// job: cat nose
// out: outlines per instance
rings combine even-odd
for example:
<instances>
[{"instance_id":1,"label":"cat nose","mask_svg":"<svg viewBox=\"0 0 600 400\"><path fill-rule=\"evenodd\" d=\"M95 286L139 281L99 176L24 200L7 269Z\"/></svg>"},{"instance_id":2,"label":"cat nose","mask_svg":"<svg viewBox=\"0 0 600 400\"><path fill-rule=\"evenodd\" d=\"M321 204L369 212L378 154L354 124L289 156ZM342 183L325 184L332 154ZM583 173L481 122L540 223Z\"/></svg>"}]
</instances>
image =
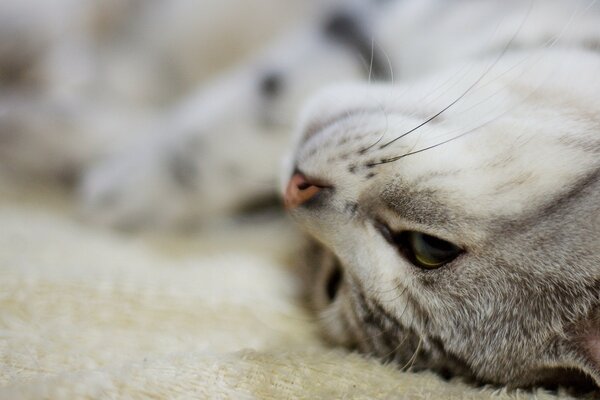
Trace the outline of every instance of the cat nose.
<instances>
[{"instance_id":1,"label":"cat nose","mask_svg":"<svg viewBox=\"0 0 600 400\"><path fill-rule=\"evenodd\" d=\"M293 209L298 207L313 198L323 189L329 187L320 183L310 181L305 175L300 172L295 172L291 178L287 186L284 197L284 201L286 209Z\"/></svg>"}]
</instances>

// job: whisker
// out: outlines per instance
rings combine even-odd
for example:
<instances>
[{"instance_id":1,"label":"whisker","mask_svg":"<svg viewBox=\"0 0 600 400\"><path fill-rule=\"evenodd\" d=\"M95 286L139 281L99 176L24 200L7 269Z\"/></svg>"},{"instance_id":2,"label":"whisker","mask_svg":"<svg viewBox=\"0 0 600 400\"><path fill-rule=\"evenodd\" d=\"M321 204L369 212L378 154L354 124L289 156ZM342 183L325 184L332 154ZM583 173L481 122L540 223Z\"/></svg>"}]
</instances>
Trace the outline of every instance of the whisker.
<instances>
[{"instance_id":1,"label":"whisker","mask_svg":"<svg viewBox=\"0 0 600 400\"><path fill-rule=\"evenodd\" d=\"M371 82L373 68L374 56L374 38L372 38L371 41L371 52L369 69L368 80L369 85Z\"/></svg>"},{"instance_id":2,"label":"whisker","mask_svg":"<svg viewBox=\"0 0 600 400\"><path fill-rule=\"evenodd\" d=\"M446 93L460 82L460 78L453 84L447 88L442 91L439 90L447 85L451 81L459 75L464 76L470 71L474 64L470 64L470 67L467 71L467 65L462 67L455 73L433 89L428 93L417 101L419 104L435 93L438 95L431 101L435 101ZM375 142L361 149L360 152L362 155L381 142L387 133L387 128ZM416 111L408 115L408 117L416 116Z\"/></svg>"},{"instance_id":3,"label":"whisker","mask_svg":"<svg viewBox=\"0 0 600 400\"><path fill-rule=\"evenodd\" d=\"M578 14L579 6L578 6L576 10L572 13L569 20L554 40L550 39L551 43L549 47L550 48L554 46L564 35L570 28L574 20L576 15ZM592 0L588 5L583 11L584 13L588 11L596 4L598 0Z\"/></svg>"},{"instance_id":4,"label":"whisker","mask_svg":"<svg viewBox=\"0 0 600 400\"><path fill-rule=\"evenodd\" d=\"M383 55L385 58L387 62L389 70L389 82L393 87L395 82L395 77L393 65L391 58L390 58L388 53L383 46L381 46L375 39L373 35L372 40L372 46L375 45ZM372 58L373 56L373 48L372 50Z\"/></svg>"},{"instance_id":5,"label":"whisker","mask_svg":"<svg viewBox=\"0 0 600 400\"><path fill-rule=\"evenodd\" d=\"M371 290L371 288L368 289L378 295L380 294L384 294L396 291L400 288L400 284L397 285L387 290Z\"/></svg>"},{"instance_id":6,"label":"whisker","mask_svg":"<svg viewBox=\"0 0 600 400\"><path fill-rule=\"evenodd\" d=\"M493 118L463 133L441 142L415 151L410 151L399 156L389 158L376 162L366 164L367 167L372 167L397 161L406 157L424 152L461 138L478 130L499 119L515 109L525 102L528 98L534 95L544 82L543 81L517 104L514 106L497 115ZM471 108L483 103L498 93L497 92L473 106Z\"/></svg>"},{"instance_id":7,"label":"whisker","mask_svg":"<svg viewBox=\"0 0 600 400\"><path fill-rule=\"evenodd\" d=\"M403 288L398 295L394 298L389 300L384 300L387 302L392 302L396 301L402 297L408 288L409 287L405 286ZM394 290L398 290L400 285L398 285L393 288L389 290L377 293L379 294L384 293L388 293Z\"/></svg>"},{"instance_id":8,"label":"whisker","mask_svg":"<svg viewBox=\"0 0 600 400\"><path fill-rule=\"evenodd\" d=\"M415 151L411 151L402 155L382 160L377 162L366 164L366 166L371 167L385 164L397 161L406 157L424 152L443 145L463 137L476 131L487 125L492 122L500 118L503 115L500 115L480 125L461 134L436 144Z\"/></svg>"},{"instance_id":9,"label":"whisker","mask_svg":"<svg viewBox=\"0 0 600 400\"><path fill-rule=\"evenodd\" d=\"M406 371L410 370L414 365L416 361L419 351L420 353L422 342L423 342L423 338L419 333L419 341L416 349L411 358L407 364L401 368L401 370Z\"/></svg>"},{"instance_id":10,"label":"whisker","mask_svg":"<svg viewBox=\"0 0 600 400\"><path fill-rule=\"evenodd\" d=\"M406 341L408 339L408 335L406 334L405 334L402 340L389 352L381 357L385 359L393 355L399 350ZM402 317L408 305L407 303L400 317ZM409 325L410 327L414 321L414 314Z\"/></svg>"},{"instance_id":11,"label":"whisker","mask_svg":"<svg viewBox=\"0 0 600 400\"><path fill-rule=\"evenodd\" d=\"M394 139L379 147L381 149L386 147L414 132L434 120L461 100L487 76L499 62L507 52L512 45L514 41L521 31L526 21L529 17L532 8L533 0L532 0L528 10L519 27L515 33L504 47L498 56L476 81L472 84L457 98L441 110L413 128Z\"/></svg>"},{"instance_id":12,"label":"whisker","mask_svg":"<svg viewBox=\"0 0 600 400\"><path fill-rule=\"evenodd\" d=\"M560 33L555 36L550 38L540 45L541 48L550 49L554 47L560 40L569 29L573 22L575 17L578 13L579 8L577 8L571 15L568 21L562 29ZM523 64L534 56L534 53L529 54L529 55L506 70L499 74L493 79L480 86L480 88L484 88L495 82L498 79L504 76L512 71L519 66ZM592 0L592 2L585 8L584 12L589 10L598 0ZM464 110L456 115L462 115L465 111L469 111L474 108L472 107ZM482 104L484 102L481 102L476 105ZM530 69L533 65L528 68Z\"/></svg>"}]
</instances>

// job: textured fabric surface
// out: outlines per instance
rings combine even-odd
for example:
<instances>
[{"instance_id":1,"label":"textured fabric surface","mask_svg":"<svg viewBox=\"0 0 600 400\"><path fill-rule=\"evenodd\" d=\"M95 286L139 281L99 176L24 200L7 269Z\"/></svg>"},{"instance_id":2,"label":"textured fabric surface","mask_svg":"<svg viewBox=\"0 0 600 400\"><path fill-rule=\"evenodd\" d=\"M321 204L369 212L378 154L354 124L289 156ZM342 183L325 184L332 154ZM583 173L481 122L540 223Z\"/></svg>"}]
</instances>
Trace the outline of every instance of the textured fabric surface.
<instances>
[{"instance_id":1,"label":"textured fabric surface","mask_svg":"<svg viewBox=\"0 0 600 400\"><path fill-rule=\"evenodd\" d=\"M298 299L296 281L281 257L283 245L294 238L282 223L248 230L246 246L242 245L244 233L220 231L213 243L227 242L226 246L206 245L211 239L205 236L172 241L134 238L88 226L77 221L74 212L51 196L27 193L16 196L4 189L0 204L0 398L5 399L185 399L189 398L274 399L300 398L417 399L556 398L542 391L510 393L497 389L472 387L459 382L446 382L430 374L401 373L396 367L338 349L327 348L319 338L314 321Z\"/></svg>"}]
</instances>

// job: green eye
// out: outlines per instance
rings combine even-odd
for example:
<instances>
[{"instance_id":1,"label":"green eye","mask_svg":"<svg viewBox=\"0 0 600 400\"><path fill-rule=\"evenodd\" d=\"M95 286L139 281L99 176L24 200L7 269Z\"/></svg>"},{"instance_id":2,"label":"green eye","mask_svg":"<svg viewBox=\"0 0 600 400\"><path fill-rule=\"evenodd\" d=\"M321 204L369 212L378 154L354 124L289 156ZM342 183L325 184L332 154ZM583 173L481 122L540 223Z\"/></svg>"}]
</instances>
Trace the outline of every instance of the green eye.
<instances>
[{"instance_id":1,"label":"green eye","mask_svg":"<svg viewBox=\"0 0 600 400\"><path fill-rule=\"evenodd\" d=\"M405 231L398 233L393 233L388 227L383 224L378 223L377 227L388 242L396 247L407 258L417 267L427 270L437 269L452 261L464 252L461 248L447 241L420 232L412 231Z\"/></svg>"},{"instance_id":2,"label":"green eye","mask_svg":"<svg viewBox=\"0 0 600 400\"><path fill-rule=\"evenodd\" d=\"M441 267L456 258L462 251L459 247L451 243L438 238L417 232L405 232L408 248L412 254L412 261L418 266L425 269L436 269Z\"/></svg>"}]
</instances>

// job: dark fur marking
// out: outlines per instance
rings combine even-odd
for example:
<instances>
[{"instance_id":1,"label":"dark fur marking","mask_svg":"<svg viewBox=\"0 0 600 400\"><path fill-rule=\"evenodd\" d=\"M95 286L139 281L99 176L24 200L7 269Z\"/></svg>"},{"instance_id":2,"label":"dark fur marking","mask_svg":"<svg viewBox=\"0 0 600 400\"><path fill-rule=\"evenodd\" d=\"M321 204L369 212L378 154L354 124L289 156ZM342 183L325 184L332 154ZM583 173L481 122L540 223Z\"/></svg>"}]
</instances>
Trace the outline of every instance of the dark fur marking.
<instances>
[{"instance_id":1,"label":"dark fur marking","mask_svg":"<svg viewBox=\"0 0 600 400\"><path fill-rule=\"evenodd\" d=\"M465 224L476 223L467 212L456 208L450 209L445 205L443 201L438 200L438 195L435 191L429 190L414 190L405 185L399 184L388 186L372 200L364 199L369 205L369 213L373 215L378 215L376 207L382 206L404 219L426 226L437 226L449 230L456 231L460 231Z\"/></svg>"},{"instance_id":2,"label":"dark fur marking","mask_svg":"<svg viewBox=\"0 0 600 400\"><path fill-rule=\"evenodd\" d=\"M444 345L443 341L437 338L428 337L428 344L438 353L439 353L444 362L432 369L446 379L448 379L454 376L459 375L464 377L471 378L473 374L466 360L459 356L447 350L447 349Z\"/></svg>"},{"instance_id":3,"label":"dark fur marking","mask_svg":"<svg viewBox=\"0 0 600 400\"><path fill-rule=\"evenodd\" d=\"M397 336L392 333L388 326L391 322L392 327L401 327L392 320L389 320L385 315L378 312L378 310L374 309L367 299L362 290L355 287L355 292L358 303L362 311L359 315L360 321L364 324L374 329L376 331L372 335L368 335L373 344L372 350L376 350L378 348L376 340L379 339L383 343L378 343L391 351L394 349L398 340Z\"/></svg>"},{"instance_id":4,"label":"dark fur marking","mask_svg":"<svg viewBox=\"0 0 600 400\"><path fill-rule=\"evenodd\" d=\"M410 369L420 370L424 368L430 368L447 378L458 375L470 378L473 374L466 360L447 350L440 339L427 337L423 339L423 346L419 346L419 335L411 329L404 326L374 298L367 298L360 285L353 285L355 297L358 301L357 306L361 308L361 315L358 319L363 323L377 330L373 335L367 335L372 347L370 351L375 352L389 360L398 363L405 363L412 359L412 364L405 366ZM403 297L406 293L407 308L410 304L412 312L423 315L424 310L414 306L418 304L403 290ZM386 352L377 351L382 345L390 351ZM431 359L437 359L436 364L431 364ZM437 353L437 357L432 357L432 351ZM381 343L375 343L378 338Z\"/></svg>"},{"instance_id":5,"label":"dark fur marking","mask_svg":"<svg viewBox=\"0 0 600 400\"><path fill-rule=\"evenodd\" d=\"M433 179L440 178L445 178L454 176L464 172L464 170L462 169L456 169L452 170L448 170L442 171L432 172L425 174L419 176L418 180L422 186L428 182Z\"/></svg>"},{"instance_id":6,"label":"dark fur marking","mask_svg":"<svg viewBox=\"0 0 600 400\"><path fill-rule=\"evenodd\" d=\"M347 202L345 205L345 211L353 215L357 214L357 212L359 208L359 204L355 202Z\"/></svg>"},{"instance_id":7,"label":"dark fur marking","mask_svg":"<svg viewBox=\"0 0 600 400\"><path fill-rule=\"evenodd\" d=\"M521 216L518 220L510 220L499 223L498 230L515 231L521 231L523 227L532 226L539 222L547 219L552 215L559 212L563 209L570 203L580 198L589 186L600 180L600 167L592 172L576 181L571 185L569 189L559 194L548 202L545 206L540 209L534 210L525 216Z\"/></svg>"},{"instance_id":8,"label":"dark fur marking","mask_svg":"<svg viewBox=\"0 0 600 400\"><path fill-rule=\"evenodd\" d=\"M324 28L324 32L326 36L339 42L347 46L358 53L370 66L369 76L375 80L390 81L392 77L392 73L385 62L386 58L372 42L369 34L361 24L358 17L347 11L339 11L331 16L326 22Z\"/></svg>"},{"instance_id":9,"label":"dark fur marking","mask_svg":"<svg viewBox=\"0 0 600 400\"><path fill-rule=\"evenodd\" d=\"M282 74L276 71L270 71L263 76L260 80L259 85L259 89L262 96L267 99L272 99L278 96L282 91L284 87L284 80Z\"/></svg>"}]
</instances>

